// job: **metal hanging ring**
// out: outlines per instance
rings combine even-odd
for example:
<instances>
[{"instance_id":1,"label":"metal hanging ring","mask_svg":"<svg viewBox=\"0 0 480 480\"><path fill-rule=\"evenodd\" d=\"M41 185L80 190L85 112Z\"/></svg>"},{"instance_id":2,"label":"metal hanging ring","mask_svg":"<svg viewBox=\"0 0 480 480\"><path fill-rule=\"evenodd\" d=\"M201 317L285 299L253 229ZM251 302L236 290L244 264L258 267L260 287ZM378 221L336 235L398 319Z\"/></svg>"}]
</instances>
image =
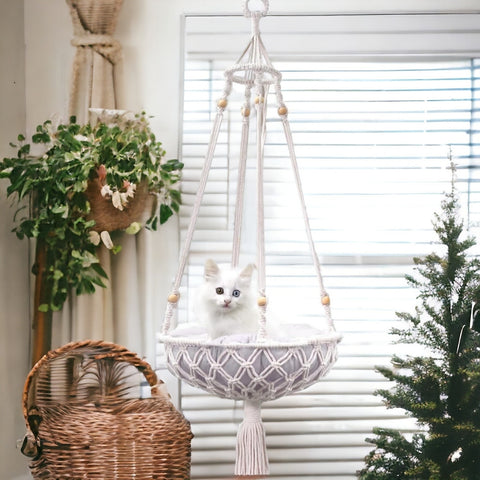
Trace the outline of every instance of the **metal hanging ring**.
<instances>
[{"instance_id":1,"label":"metal hanging ring","mask_svg":"<svg viewBox=\"0 0 480 480\"><path fill-rule=\"evenodd\" d=\"M269 8L269 1L267 0L245 0L244 3L244 16L248 18L262 16L266 16L268 12ZM257 4L261 2L263 4L263 8L259 9L251 9L249 5L252 1L252 3L257 3Z\"/></svg>"}]
</instances>

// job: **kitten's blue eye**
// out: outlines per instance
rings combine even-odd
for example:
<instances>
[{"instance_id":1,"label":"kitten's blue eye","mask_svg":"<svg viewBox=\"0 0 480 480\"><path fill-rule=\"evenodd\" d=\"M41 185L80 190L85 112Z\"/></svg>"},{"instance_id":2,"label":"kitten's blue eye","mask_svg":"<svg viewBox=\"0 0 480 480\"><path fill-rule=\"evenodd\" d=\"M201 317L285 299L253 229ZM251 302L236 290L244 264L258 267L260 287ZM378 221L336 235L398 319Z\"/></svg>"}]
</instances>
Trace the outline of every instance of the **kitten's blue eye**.
<instances>
[{"instance_id":1,"label":"kitten's blue eye","mask_svg":"<svg viewBox=\"0 0 480 480\"><path fill-rule=\"evenodd\" d=\"M216 293L220 295L224 293L224 289L222 287L218 287L217 289L216 287Z\"/></svg>"},{"instance_id":2,"label":"kitten's blue eye","mask_svg":"<svg viewBox=\"0 0 480 480\"><path fill-rule=\"evenodd\" d=\"M235 290L232 291L232 295L235 297L239 297L241 292L240 291L235 289Z\"/></svg>"}]
</instances>

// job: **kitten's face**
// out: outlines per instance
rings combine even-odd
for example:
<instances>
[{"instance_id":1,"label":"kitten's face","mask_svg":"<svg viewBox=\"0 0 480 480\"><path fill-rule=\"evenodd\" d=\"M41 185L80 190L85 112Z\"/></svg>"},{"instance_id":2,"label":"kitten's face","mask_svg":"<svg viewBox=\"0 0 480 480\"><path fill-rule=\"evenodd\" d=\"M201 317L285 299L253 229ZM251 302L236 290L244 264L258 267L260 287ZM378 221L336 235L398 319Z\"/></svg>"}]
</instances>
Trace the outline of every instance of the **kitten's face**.
<instances>
[{"instance_id":1,"label":"kitten's face","mask_svg":"<svg viewBox=\"0 0 480 480\"><path fill-rule=\"evenodd\" d=\"M213 261L209 260L205 266L205 277L208 287L208 301L215 309L224 314L228 313L242 307L248 299L250 292L251 279L253 271L253 265L249 265L240 272L230 271L231 270L222 271Z\"/></svg>"}]
</instances>

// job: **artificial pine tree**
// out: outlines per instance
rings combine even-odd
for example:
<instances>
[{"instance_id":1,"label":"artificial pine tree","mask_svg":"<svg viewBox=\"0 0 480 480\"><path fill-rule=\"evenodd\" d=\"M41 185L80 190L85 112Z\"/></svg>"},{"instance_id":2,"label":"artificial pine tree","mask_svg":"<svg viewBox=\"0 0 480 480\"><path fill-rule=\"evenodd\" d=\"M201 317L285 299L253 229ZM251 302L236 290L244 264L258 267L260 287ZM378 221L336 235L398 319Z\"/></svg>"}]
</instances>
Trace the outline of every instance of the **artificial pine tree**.
<instances>
[{"instance_id":1,"label":"artificial pine tree","mask_svg":"<svg viewBox=\"0 0 480 480\"><path fill-rule=\"evenodd\" d=\"M424 349L420 356L392 356L392 368L382 367L378 369L383 376L395 383L393 389L377 391L389 408L401 408L418 421L419 433L408 435L392 429L374 428L375 437L366 440L376 446L365 458L365 466L359 473L359 478L365 480L403 480L407 479L426 480L480 480L480 261L466 253L476 243L472 237L464 238L463 222L459 218L459 202L455 186L455 168L451 161L452 187L442 201L440 213L434 215L433 227L438 237L439 253L433 253L423 258L415 258L415 275L406 275L407 283L418 290L419 305L413 314L399 312L398 317L407 323L406 327L392 330L399 343L416 344Z\"/></svg>"}]
</instances>

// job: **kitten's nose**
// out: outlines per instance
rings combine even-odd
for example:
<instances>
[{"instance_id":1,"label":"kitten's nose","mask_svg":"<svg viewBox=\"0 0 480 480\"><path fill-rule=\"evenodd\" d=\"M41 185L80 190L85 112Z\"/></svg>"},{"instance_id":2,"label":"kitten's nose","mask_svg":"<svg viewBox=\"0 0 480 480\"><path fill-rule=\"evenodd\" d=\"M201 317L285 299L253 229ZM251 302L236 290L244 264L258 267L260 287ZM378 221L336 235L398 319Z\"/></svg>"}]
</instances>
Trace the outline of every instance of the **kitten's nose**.
<instances>
[{"instance_id":1,"label":"kitten's nose","mask_svg":"<svg viewBox=\"0 0 480 480\"><path fill-rule=\"evenodd\" d=\"M224 299L224 304L228 306L231 302L231 299Z\"/></svg>"}]
</instances>

